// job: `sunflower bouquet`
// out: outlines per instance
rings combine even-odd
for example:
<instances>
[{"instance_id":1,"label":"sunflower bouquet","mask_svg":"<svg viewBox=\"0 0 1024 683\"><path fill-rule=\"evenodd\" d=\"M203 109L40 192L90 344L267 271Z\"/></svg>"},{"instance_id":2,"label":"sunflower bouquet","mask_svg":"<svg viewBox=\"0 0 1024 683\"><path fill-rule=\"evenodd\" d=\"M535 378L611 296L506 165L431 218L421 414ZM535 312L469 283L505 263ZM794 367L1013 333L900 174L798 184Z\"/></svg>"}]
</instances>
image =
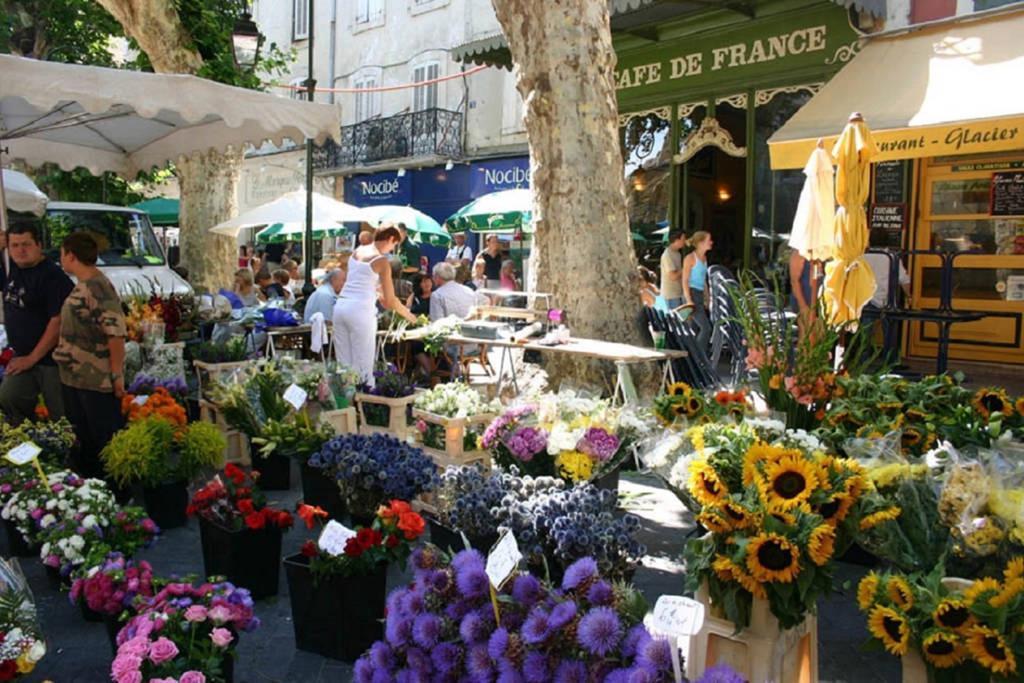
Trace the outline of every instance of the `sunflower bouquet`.
<instances>
[{"instance_id":1,"label":"sunflower bouquet","mask_svg":"<svg viewBox=\"0 0 1024 683\"><path fill-rule=\"evenodd\" d=\"M712 603L722 608L726 617L742 629L749 624L753 598L767 600L771 611L785 630L799 624L815 607L817 599L832 589L831 559L851 543L861 522L861 500L869 484L857 462L835 457L805 446L802 438L783 434L770 443L759 437L753 427L736 425L724 433L708 425L697 438L701 453L689 463L686 490L699 506L697 520L710 534L689 542L686 547L687 588L694 591L706 582ZM717 446L726 438L729 447Z\"/></svg>"},{"instance_id":2,"label":"sunflower bouquet","mask_svg":"<svg viewBox=\"0 0 1024 683\"><path fill-rule=\"evenodd\" d=\"M705 395L685 382L677 382L670 385L665 392L654 399L653 410L660 424L669 428L677 427L681 424L696 423L704 424L728 417L739 419L752 413L753 406L747 391L741 388L737 390L721 389Z\"/></svg>"},{"instance_id":3,"label":"sunflower bouquet","mask_svg":"<svg viewBox=\"0 0 1024 683\"><path fill-rule=\"evenodd\" d=\"M1021 672L1018 660L1024 661L1024 557L1018 556L1005 565L999 578L986 578L975 581L965 588L958 587L963 582L944 578L945 567L940 564L927 574L869 573L859 584L857 594L858 607L866 614L873 644L897 656L905 656L913 650L919 652L929 670L929 680L968 683L975 681L1019 681Z\"/></svg>"}]
</instances>

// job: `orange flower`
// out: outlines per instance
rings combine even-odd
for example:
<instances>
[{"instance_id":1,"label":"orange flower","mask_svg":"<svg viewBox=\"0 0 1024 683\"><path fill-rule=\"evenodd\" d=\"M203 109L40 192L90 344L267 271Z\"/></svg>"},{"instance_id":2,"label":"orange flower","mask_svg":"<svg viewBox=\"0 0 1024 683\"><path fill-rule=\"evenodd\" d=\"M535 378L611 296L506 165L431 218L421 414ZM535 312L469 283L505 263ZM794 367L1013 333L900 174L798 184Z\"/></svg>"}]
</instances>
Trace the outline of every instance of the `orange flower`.
<instances>
[{"instance_id":1,"label":"orange flower","mask_svg":"<svg viewBox=\"0 0 1024 683\"><path fill-rule=\"evenodd\" d=\"M380 506L377 511L377 516L386 522L394 520L405 514L411 513L412 509L408 502L397 500L392 500L388 506Z\"/></svg>"},{"instance_id":2,"label":"orange flower","mask_svg":"<svg viewBox=\"0 0 1024 683\"><path fill-rule=\"evenodd\" d=\"M160 417L167 420L177 427L184 427L187 421L187 417L184 407L176 401L164 387L158 387L148 397L144 404L140 405L134 401L136 397L130 394L123 395L121 404L122 412L130 422L153 416Z\"/></svg>"},{"instance_id":3,"label":"orange flower","mask_svg":"<svg viewBox=\"0 0 1024 683\"><path fill-rule=\"evenodd\" d=\"M425 521L419 514L409 511L399 515L397 528L404 532L406 540L413 540L417 538L424 532L425 526Z\"/></svg>"},{"instance_id":4,"label":"orange flower","mask_svg":"<svg viewBox=\"0 0 1024 683\"><path fill-rule=\"evenodd\" d=\"M297 511L299 516L304 522L309 530L314 527L316 518L326 518L329 514L324 510L317 506L313 506L305 504L300 504Z\"/></svg>"},{"instance_id":5,"label":"orange flower","mask_svg":"<svg viewBox=\"0 0 1024 683\"><path fill-rule=\"evenodd\" d=\"M45 402L43 395L39 393L34 411L36 419L42 421L50 419L50 414Z\"/></svg>"}]
</instances>

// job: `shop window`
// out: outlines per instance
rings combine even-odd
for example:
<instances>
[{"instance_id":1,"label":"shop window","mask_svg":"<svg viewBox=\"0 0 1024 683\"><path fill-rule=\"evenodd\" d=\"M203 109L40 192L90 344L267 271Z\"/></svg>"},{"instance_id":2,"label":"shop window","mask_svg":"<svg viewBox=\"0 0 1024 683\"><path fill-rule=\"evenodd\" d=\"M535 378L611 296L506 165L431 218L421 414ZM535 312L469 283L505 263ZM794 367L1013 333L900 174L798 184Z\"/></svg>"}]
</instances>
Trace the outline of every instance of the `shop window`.
<instances>
[{"instance_id":1,"label":"shop window","mask_svg":"<svg viewBox=\"0 0 1024 683\"><path fill-rule=\"evenodd\" d=\"M292 25L292 40L302 40L308 38L309 25L308 8L308 0L293 0Z\"/></svg>"},{"instance_id":2,"label":"shop window","mask_svg":"<svg viewBox=\"0 0 1024 683\"><path fill-rule=\"evenodd\" d=\"M952 16L956 14L957 0L911 0L911 6L910 17L911 23L918 23L940 19Z\"/></svg>"},{"instance_id":3,"label":"shop window","mask_svg":"<svg viewBox=\"0 0 1024 683\"><path fill-rule=\"evenodd\" d=\"M663 107L658 110L620 116L620 141L625 165L624 172L626 181L627 205L632 231L655 242L653 234L668 219L670 200L671 168L671 132L670 107Z\"/></svg>"},{"instance_id":4,"label":"shop window","mask_svg":"<svg viewBox=\"0 0 1024 683\"><path fill-rule=\"evenodd\" d=\"M437 108L438 84L436 82L414 88L413 95L413 110L417 112ZM439 62L424 63L414 68L412 81L416 82L435 81L439 76Z\"/></svg>"},{"instance_id":5,"label":"shop window","mask_svg":"<svg viewBox=\"0 0 1024 683\"><path fill-rule=\"evenodd\" d=\"M813 96L814 86L800 86L776 92L758 92L756 99L754 142L755 167L754 172L754 202L751 256L754 267L762 271L783 273L788 254L787 242L804 182L804 175L801 169L771 170L767 140Z\"/></svg>"}]
</instances>

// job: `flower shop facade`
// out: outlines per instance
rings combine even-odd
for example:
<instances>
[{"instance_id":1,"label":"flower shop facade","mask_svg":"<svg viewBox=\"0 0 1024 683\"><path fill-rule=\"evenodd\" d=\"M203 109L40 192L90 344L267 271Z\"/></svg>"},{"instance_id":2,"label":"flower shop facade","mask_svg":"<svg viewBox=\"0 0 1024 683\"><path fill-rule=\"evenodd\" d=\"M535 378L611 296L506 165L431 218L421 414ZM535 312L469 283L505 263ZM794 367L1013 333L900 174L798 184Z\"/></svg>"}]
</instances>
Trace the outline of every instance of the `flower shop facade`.
<instances>
[{"instance_id":1,"label":"flower shop facade","mask_svg":"<svg viewBox=\"0 0 1024 683\"><path fill-rule=\"evenodd\" d=\"M908 309L933 309L940 306L943 258L952 258L952 309L986 313L984 319L952 326L949 358L1016 364L1024 364L1024 96L1016 85L1024 68L1024 10L1016 9L924 27L919 30L869 39L854 59L771 139L771 163L776 175L790 176L803 166L819 137L830 146L852 110L860 111L873 132L879 151L872 173L872 192L868 209L869 225L877 236L886 231L886 246L907 250L911 292ZM917 321L907 323L906 350L912 356L934 357L937 349L937 325ZM877 88L877 79L883 72L890 87Z\"/></svg>"},{"instance_id":2,"label":"flower shop facade","mask_svg":"<svg viewBox=\"0 0 1024 683\"><path fill-rule=\"evenodd\" d=\"M726 9L708 7L708 3L674 2L671 8L657 3L612 3L612 29L618 60L616 83L631 229L646 238L667 224L692 232L709 230L715 238L714 261L735 268L748 263L764 267L779 256L780 234L788 233L802 184L801 172L771 172L766 140L857 52L859 35L850 18L869 15L826 1L773 0L743 3ZM509 56L500 36L457 47L458 59L507 66Z\"/></svg>"}]
</instances>

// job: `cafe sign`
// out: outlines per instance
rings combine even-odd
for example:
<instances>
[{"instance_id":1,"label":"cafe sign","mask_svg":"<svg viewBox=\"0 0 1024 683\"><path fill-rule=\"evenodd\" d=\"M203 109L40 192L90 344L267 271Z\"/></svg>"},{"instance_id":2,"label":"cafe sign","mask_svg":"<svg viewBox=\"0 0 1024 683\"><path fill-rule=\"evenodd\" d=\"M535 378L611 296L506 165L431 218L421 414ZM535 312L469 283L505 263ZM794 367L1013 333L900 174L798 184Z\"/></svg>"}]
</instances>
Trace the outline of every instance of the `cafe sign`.
<instances>
[{"instance_id":1,"label":"cafe sign","mask_svg":"<svg viewBox=\"0 0 1024 683\"><path fill-rule=\"evenodd\" d=\"M676 95L683 91L734 82L744 87L759 76L769 77L797 69L817 67L838 69L856 53L858 37L849 24L846 11L834 5L826 5L812 10L741 22L732 30L705 31L672 39L663 39L654 46L618 49L619 66L615 73L615 83L620 99L636 96L646 96L662 91Z\"/></svg>"}]
</instances>

